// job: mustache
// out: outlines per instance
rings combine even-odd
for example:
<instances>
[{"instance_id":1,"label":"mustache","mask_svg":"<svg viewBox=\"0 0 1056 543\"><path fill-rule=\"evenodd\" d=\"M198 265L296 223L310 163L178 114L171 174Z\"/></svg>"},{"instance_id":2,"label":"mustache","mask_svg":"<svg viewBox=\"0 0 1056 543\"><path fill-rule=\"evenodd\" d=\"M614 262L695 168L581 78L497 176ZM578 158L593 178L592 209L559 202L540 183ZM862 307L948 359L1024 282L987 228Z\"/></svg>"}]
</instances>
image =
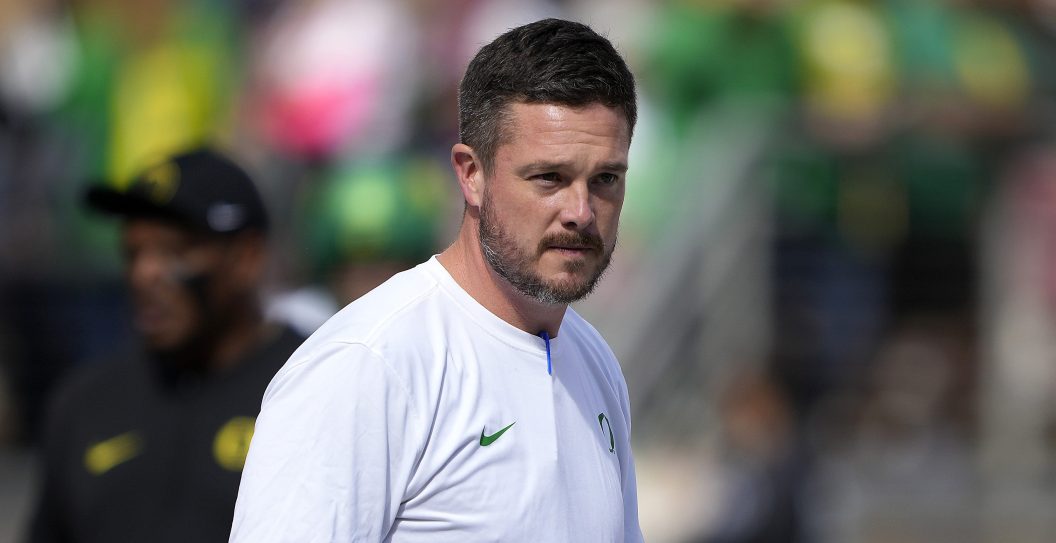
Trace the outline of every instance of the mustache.
<instances>
[{"instance_id":1,"label":"mustache","mask_svg":"<svg viewBox=\"0 0 1056 543\"><path fill-rule=\"evenodd\" d=\"M568 232L557 233L545 236L539 243L539 252L553 246L572 247L585 247L596 251L600 253L604 251L604 245L601 237L597 235L579 231L572 231Z\"/></svg>"}]
</instances>

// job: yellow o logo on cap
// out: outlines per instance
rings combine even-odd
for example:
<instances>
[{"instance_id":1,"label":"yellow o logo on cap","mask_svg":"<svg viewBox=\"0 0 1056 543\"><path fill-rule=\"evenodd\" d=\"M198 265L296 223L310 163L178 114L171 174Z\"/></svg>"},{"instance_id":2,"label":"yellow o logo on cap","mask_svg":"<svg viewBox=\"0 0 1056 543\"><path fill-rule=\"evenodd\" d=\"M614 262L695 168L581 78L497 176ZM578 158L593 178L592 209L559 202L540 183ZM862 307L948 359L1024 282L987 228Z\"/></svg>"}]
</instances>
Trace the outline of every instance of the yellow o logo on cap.
<instances>
[{"instance_id":1,"label":"yellow o logo on cap","mask_svg":"<svg viewBox=\"0 0 1056 543\"><path fill-rule=\"evenodd\" d=\"M165 162L149 169L139 179L136 184L153 203L160 205L168 203L175 193L178 186L179 176L179 168L174 162Z\"/></svg>"},{"instance_id":2,"label":"yellow o logo on cap","mask_svg":"<svg viewBox=\"0 0 1056 543\"><path fill-rule=\"evenodd\" d=\"M214 459L222 468L233 471L241 471L244 465L254 431L255 419L251 417L238 416L231 419L220 428L216 435L213 445Z\"/></svg>"}]
</instances>

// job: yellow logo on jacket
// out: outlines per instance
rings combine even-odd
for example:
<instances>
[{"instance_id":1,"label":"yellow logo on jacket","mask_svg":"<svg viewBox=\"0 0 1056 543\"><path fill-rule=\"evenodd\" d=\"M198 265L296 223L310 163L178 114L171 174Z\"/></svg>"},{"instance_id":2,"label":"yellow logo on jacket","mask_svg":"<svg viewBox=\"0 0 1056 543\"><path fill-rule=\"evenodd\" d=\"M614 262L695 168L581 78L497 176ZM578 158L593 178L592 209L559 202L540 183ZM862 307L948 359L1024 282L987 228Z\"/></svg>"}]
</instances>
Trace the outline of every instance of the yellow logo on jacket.
<instances>
[{"instance_id":1,"label":"yellow logo on jacket","mask_svg":"<svg viewBox=\"0 0 1056 543\"><path fill-rule=\"evenodd\" d=\"M214 458L219 466L225 469L233 471L241 471L245 463L254 430L255 418L242 416L238 416L231 419L222 426L215 436L213 447Z\"/></svg>"},{"instance_id":2,"label":"yellow logo on jacket","mask_svg":"<svg viewBox=\"0 0 1056 543\"><path fill-rule=\"evenodd\" d=\"M84 460L85 466L89 473L96 476L102 475L117 466L128 461L142 453L143 445L142 440L135 432L129 431L114 437L94 443L86 449Z\"/></svg>"}]
</instances>

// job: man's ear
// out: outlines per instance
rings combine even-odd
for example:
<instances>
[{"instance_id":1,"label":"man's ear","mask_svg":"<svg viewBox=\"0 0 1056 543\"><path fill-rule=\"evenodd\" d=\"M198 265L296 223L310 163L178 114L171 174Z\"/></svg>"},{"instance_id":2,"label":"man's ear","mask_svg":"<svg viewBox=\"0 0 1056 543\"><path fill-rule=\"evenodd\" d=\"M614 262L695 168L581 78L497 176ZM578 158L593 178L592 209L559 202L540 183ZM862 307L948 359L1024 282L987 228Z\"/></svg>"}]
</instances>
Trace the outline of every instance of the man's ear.
<instances>
[{"instance_id":1,"label":"man's ear","mask_svg":"<svg viewBox=\"0 0 1056 543\"><path fill-rule=\"evenodd\" d=\"M475 151L470 147L461 143L453 145L451 152L451 163L467 205L473 207L479 207L483 198L484 182L484 174L482 165Z\"/></svg>"}]
</instances>

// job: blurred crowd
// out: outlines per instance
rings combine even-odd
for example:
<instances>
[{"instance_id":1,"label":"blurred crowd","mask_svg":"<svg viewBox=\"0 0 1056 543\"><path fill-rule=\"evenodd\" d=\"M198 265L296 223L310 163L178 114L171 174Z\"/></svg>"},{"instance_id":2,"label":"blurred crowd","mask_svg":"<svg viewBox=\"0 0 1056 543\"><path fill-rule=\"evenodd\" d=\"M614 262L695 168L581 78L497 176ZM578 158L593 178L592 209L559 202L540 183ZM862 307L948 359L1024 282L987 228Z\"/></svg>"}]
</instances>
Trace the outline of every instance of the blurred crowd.
<instances>
[{"instance_id":1,"label":"blurred crowd","mask_svg":"<svg viewBox=\"0 0 1056 543\"><path fill-rule=\"evenodd\" d=\"M157 156L206 141L220 142L252 169L273 215L277 248L271 279L272 314L308 329L397 270L424 260L449 240L463 208L447 166L449 147L457 138L456 79L477 47L507 28L550 15L582 20L610 37L636 73L642 104L617 259L624 264L583 310L630 316L637 309L618 300L630 289L673 300L664 310L686 324L667 379L635 380L636 368L657 363L632 344L618 352L635 399L645 537L656 541L781 542L1043 541L1056 525L1056 394L1056 137L1056 3L1049 0L402 0L0 0L0 443L19 448L34 443L47 392L71 368L91 361L130 336L114 224L85 213L81 194L94 183L122 186L133 172ZM731 246L763 255L732 271L731 278L760 277L750 291L763 302L690 307L684 284L656 281L641 263L693 252L706 237L717 242L699 257L713 263ZM693 231L694 217L731 209L747 217L749 198L764 210L747 228L765 234L739 243L731 230ZM759 330L724 351L702 350L693 343L748 311L754 312ZM746 165L732 176L733 191L701 192L735 161ZM757 146L730 143L748 125L761 127ZM694 201L702 193L727 200Z\"/></svg>"}]
</instances>

